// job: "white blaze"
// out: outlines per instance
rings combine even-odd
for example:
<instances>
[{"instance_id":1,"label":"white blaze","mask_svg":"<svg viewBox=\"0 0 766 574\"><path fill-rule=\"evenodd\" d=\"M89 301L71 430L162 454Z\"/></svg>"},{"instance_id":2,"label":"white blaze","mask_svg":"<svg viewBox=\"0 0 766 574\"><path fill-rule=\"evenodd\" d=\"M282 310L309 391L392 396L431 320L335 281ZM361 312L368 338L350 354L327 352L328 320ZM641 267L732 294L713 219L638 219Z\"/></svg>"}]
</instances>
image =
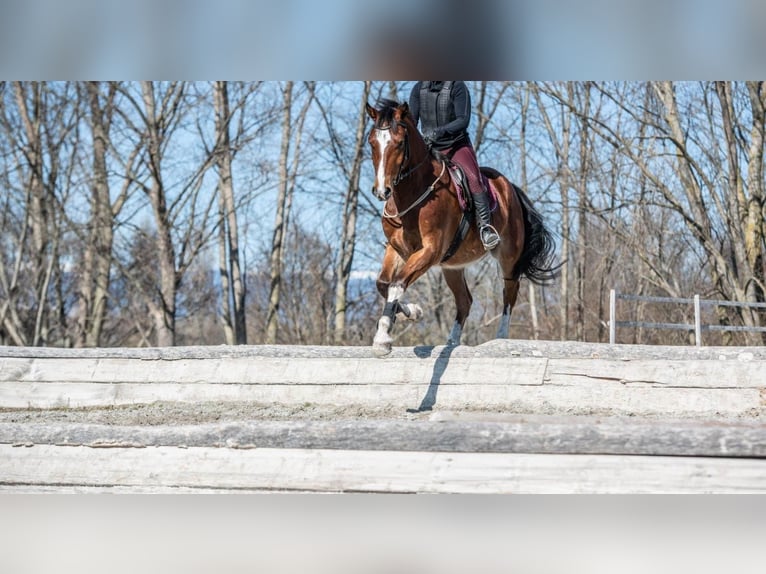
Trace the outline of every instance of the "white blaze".
<instances>
[{"instance_id":1,"label":"white blaze","mask_svg":"<svg viewBox=\"0 0 766 574\"><path fill-rule=\"evenodd\" d=\"M385 151L391 139L390 130L377 130L376 133L377 144L379 147L379 157L378 164L376 167L376 178L375 187L380 190L385 189Z\"/></svg>"}]
</instances>

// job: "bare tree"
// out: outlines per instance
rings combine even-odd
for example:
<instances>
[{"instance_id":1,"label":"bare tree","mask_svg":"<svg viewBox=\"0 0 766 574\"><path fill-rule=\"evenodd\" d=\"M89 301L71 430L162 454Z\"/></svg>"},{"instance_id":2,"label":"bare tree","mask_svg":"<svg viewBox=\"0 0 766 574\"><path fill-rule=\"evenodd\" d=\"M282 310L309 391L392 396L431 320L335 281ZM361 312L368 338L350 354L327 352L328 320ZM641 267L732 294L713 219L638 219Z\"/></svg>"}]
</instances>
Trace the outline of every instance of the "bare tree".
<instances>
[{"instance_id":1,"label":"bare tree","mask_svg":"<svg viewBox=\"0 0 766 574\"><path fill-rule=\"evenodd\" d=\"M597 89L613 106L612 117L588 117L589 128L618 153L622 163L628 163L637 173L638 188L632 197L624 196L622 209L630 205L638 206L644 224L638 239L625 220L612 219L612 229L626 238L649 273L640 276L672 296L688 296L686 285L699 274L684 275L678 272L698 257L709 278L708 289L722 298L744 301L761 301L764 277L762 259L763 249L763 86L759 83L738 84L724 83L675 83L667 82L649 82L644 90L640 85L599 85ZM742 310L740 320L746 325L760 325L757 314ZM683 234L683 245L672 239L671 231ZM756 342L758 337L746 336L747 341ZM747 177L741 172L746 164ZM583 113L570 106L573 113Z\"/></svg>"},{"instance_id":2,"label":"bare tree","mask_svg":"<svg viewBox=\"0 0 766 574\"><path fill-rule=\"evenodd\" d=\"M744 271L742 281L745 301L764 301L764 238L765 234L764 205L764 132L766 93L763 82L746 82L751 117L750 132L750 145L745 148L737 134L747 129L736 120L738 115L735 111L732 82L715 82L716 90L720 104L723 133L725 138L728 169L728 196L727 214L736 216L727 222L732 238L732 245L737 268ZM747 175L742 174L740 156L746 157Z\"/></svg>"},{"instance_id":3,"label":"bare tree","mask_svg":"<svg viewBox=\"0 0 766 574\"><path fill-rule=\"evenodd\" d=\"M530 95L530 91L527 85L522 94L522 102L520 112L520 137L519 141L520 153L520 184L522 188L526 190L528 186L527 163L528 159L527 152L527 127L529 111ZM530 308L531 332L532 338L537 341L540 337L540 327L538 317L538 313L536 292L537 286L532 282L528 280L528 300Z\"/></svg>"},{"instance_id":4,"label":"bare tree","mask_svg":"<svg viewBox=\"0 0 766 574\"><path fill-rule=\"evenodd\" d=\"M75 129L79 120L80 109L71 83L14 82L0 91L0 125L6 140L6 186L9 213L3 214L5 241L14 246L13 251L0 257L0 289L4 295L0 304L0 329L16 344L30 345L69 344L67 332L67 313L68 287L65 283L64 270L66 219L64 209L69 199L79 142Z\"/></svg>"},{"instance_id":5,"label":"bare tree","mask_svg":"<svg viewBox=\"0 0 766 574\"><path fill-rule=\"evenodd\" d=\"M472 142L478 155L478 153L484 144L487 128L498 109L499 105L506 99L508 89L511 85L510 82L501 82L497 83L498 89L494 92L489 89L489 82L482 81L478 83L477 95L474 99L474 108L477 117L474 137Z\"/></svg>"},{"instance_id":6,"label":"bare tree","mask_svg":"<svg viewBox=\"0 0 766 574\"><path fill-rule=\"evenodd\" d=\"M367 117L365 106L369 98L371 87L371 82L365 80L360 103L350 168L345 169L345 162L340 162L344 168L344 178L347 183L343 206L342 226L336 272L335 291L333 339L337 345L345 341L346 331L346 314L348 303L348 288L355 252L360 173L364 156L364 152ZM332 129L330 122L326 122L328 129Z\"/></svg>"},{"instance_id":7,"label":"bare tree","mask_svg":"<svg viewBox=\"0 0 766 574\"><path fill-rule=\"evenodd\" d=\"M292 112L294 89L293 82L287 81L283 87L282 132L279 160L279 183L270 264L270 291L266 322L266 344L273 344L277 342L282 280L282 270L284 258L285 240L301 154L301 140L303 124L313 97L314 83L306 83L308 93L293 125ZM295 139L291 158L290 145L293 136Z\"/></svg>"},{"instance_id":8,"label":"bare tree","mask_svg":"<svg viewBox=\"0 0 766 574\"><path fill-rule=\"evenodd\" d=\"M562 105L560 120L560 132L552 121L537 84L532 84L532 91L553 148L557 162L555 179L559 182L561 201L561 255L563 263L560 272L560 327L559 338L566 341L569 336L569 302L570 298L569 261L571 236L570 225L569 191L571 184L570 149L572 116ZM572 102L572 84L567 82L565 86L567 102Z\"/></svg>"},{"instance_id":9,"label":"bare tree","mask_svg":"<svg viewBox=\"0 0 766 574\"><path fill-rule=\"evenodd\" d=\"M148 291L144 290L144 298L152 318L157 346L173 346L176 340L176 328L177 292L187 269L206 244L212 233L210 222L216 194L200 195L206 173L214 163L214 154L204 154L197 165L188 166L183 174L174 173L171 179L165 165L168 147L188 110L186 99L186 84L182 82L158 83L146 81L140 83L140 95L123 86L120 91L130 104L130 109L119 110L125 122L144 145L142 159L143 172L130 172L130 181L141 189L149 201L155 228L153 237L155 245L152 255L158 271L157 283ZM137 289L141 286L140 277L123 267L126 276Z\"/></svg>"},{"instance_id":10,"label":"bare tree","mask_svg":"<svg viewBox=\"0 0 766 574\"><path fill-rule=\"evenodd\" d=\"M230 135L230 122L232 117L229 104L228 82L218 81L213 85L214 93L215 122L217 150L215 154L219 177L218 188L220 222L219 227L219 257L222 288L222 302L225 339L228 344L247 344L244 279L240 266L239 233L236 210L232 169L233 150Z\"/></svg>"},{"instance_id":11,"label":"bare tree","mask_svg":"<svg viewBox=\"0 0 766 574\"><path fill-rule=\"evenodd\" d=\"M588 245L588 190L590 147L587 118L590 114L591 89L590 82L585 82L581 90L577 90L580 96L580 101L576 104L581 110L578 114L580 121L578 138L579 142L579 166L576 184L578 199L577 217L578 223L576 246L576 252L575 277L577 288L575 307L575 332L576 340L585 341L586 303L586 276Z\"/></svg>"},{"instance_id":12,"label":"bare tree","mask_svg":"<svg viewBox=\"0 0 766 574\"><path fill-rule=\"evenodd\" d=\"M92 145L91 173L88 179L90 192L90 212L86 233L83 238L84 246L80 268L77 330L75 334L75 346L101 346L103 329L107 314L113 258L113 246L115 221L126 201L130 187L128 180L124 182L116 199L112 201L107 158L112 142L110 133L115 115L115 101L118 87L117 83L83 82L80 87L86 102L88 124L90 128ZM133 151L129 163L135 160L138 151Z\"/></svg>"},{"instance_id":13,"label":"bare tree","mask_svg":"<svg viewBox=\"0 0 766 574\"><path fill-rule=\"evenodd\" d=\"M669 205L683 217L686 227L708 256L713 283L726 298L743 301L755 301L759 291L763 291L763 269L755 266L760 260L764 249L762 216L764 103L765 97L762 85L748 86L751 121L751 141L747 151L747 166L752 178L748 178L748 189L744 188L736 159L736 140L733 131L732 98L729 85L719 85L718 92L721 107L723 130L727 145L728 170L727 187L721 189L690 147L695 143L685 127L674 84L670 82L658 82L653 84L654 91L662 104L664 125L658 126L674 149L676 172L683 194L679 199L667 185L658 186ZM757 315L744 309L739 315L746 326L759 325ZM722 244L718 239L722 230L727 240ZM759 339L754 336L749 338L752 342Z\"/></svg>"},{"instance_id":14,"label":"bare tree","mask_svg":"<svg viewBox=\"0 0 766 574\"><path fill-rule=\"evenodd\" d=\"M277 343L277 335L279 319L278 314L280 303L280 296L282 277L283 248L293 188L290 184L288 168L291 135L293 86L293 81L287 81L283 88L282 132L278 171L279 175L279 187L272 244L270 270L270 289L266 322L266 344L273 344Z\"/></svg>"}]
</instances>

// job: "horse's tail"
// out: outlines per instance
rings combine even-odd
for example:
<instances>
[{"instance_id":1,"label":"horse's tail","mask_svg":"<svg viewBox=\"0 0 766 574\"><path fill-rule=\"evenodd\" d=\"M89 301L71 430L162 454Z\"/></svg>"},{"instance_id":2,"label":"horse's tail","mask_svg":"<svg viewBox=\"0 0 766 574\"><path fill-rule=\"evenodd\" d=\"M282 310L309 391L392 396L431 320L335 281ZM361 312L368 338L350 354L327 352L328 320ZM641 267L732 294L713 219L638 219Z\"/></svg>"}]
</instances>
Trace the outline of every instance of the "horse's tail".
<instances>
[{"instance_id":1,"label":"horse's tail","mask_svg":"<svg viewBox=\"0 0 766 574\"><path fill-rule=\"evenodd\" d=\"M523 190L517 186L512 184L515 191L520 201L524 217L525 233L524 249L514 271L514 275L519 276L524 275L532 282L539 285L546 284L555 279L561 266L554 264L555 244L551 233L545 226L541 215L533 206L529 198Z\"/></svg>"}]
</instances>

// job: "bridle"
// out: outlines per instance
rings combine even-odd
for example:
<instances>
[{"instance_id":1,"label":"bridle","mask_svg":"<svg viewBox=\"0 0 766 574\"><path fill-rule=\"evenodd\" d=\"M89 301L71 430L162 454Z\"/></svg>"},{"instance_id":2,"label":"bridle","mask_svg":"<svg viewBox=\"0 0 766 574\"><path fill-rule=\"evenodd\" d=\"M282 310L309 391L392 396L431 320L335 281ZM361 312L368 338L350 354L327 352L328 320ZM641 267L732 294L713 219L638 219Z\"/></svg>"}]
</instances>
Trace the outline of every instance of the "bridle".
<instances>
[{"instance_id":1,"label":"bridle","mask_svg":"<svg viewBox=\"0 0 766 574\"><path fill-rule=\"evenodd\" d=\"M393 219L401 217L418 205L428 197L434 189L435 185L442 177L446 169L446 162L442 161L442 169L439 175L420 197L416 200L407 208L403 211L398 212L395 214L391 214L387 213L385 205L383 210L382 217L389 219Z\"/></svg>"},{"instance_id":2,"label":"bridle","mask_svg":"<svg viewBox=\"0 0 766 574\"><path fill-rule=\"evenodd\" d=\"M392 187L396 187L400 182L408 177L423 165L428 158L428 153L417 165L410 167L407 171L403 171L406 165L409 163L410 155L409 134L405 126L404 144L404 157L399 166L397 174L392 184ZM391 130L392 124L390 124L384 127L376 127L375 131L387 131Z\"/></svg>"},{"instance_id":3,"label":"bridle","mask_svg":"<svg viewBox=\"0 0 766 574\"><path fill-rule=\"evenodd\" d=\"M428 152L421 161L416 165L404 171L410 160L410 156L409 133L405 125L404 148L404 157L400 164L395 178L392 184L393 189L402 181L418 170L429 158ZM442 161L442 169L439 175L423 194L408 207L404 211L400 211L394 214L388 213L384 204L382 216L387 219L392 219L399 218L424 201L433 191L436 184L442 177L446 169L446 163ZM384 127L376 127L375 130L382 131L391 130L392 124Z\"/></svg>"}]
</instances>

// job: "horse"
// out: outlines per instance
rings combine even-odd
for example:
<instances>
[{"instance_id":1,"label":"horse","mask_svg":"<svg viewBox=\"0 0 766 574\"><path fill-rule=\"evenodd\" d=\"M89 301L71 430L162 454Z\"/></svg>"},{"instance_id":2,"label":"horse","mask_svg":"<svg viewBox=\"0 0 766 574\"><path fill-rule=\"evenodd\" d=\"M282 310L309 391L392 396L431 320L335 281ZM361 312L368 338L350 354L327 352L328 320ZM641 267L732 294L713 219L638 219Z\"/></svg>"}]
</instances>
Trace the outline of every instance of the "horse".
<instances>
[{"instance_id":1,"label":"horse","mask_svg":"<svg viewBox=\"0 0 766 574\"><path fill-rule=\"evenodd\" d=\"M487 256L475 224L465 225L472 215L461 207L458 186L449 168L447 158L429 148L416 126L407 104L385 99L375 107L366 102L366 112L374 123L368 137L374 171L373 195L384 203L381 220L387 243L375 287L386 302L373 339L372 351L375 356L384 357L392 351L393 338L390 333L397 319L418 320L424 315L419 305L403 301L403 296L410 285L434 266L439 266L455 301L456 315L446 345L458 346L473 301L464 274L465 267ZM537 284L545 284L555 277L556 269L552 264L555 244L538 211L534 209L527 195L498 171L488 167L480 167L498 204L492 213L492 223L502 240L490 253L499 263L503 278L503 310L496 337L508 338L511 313L516 301L522 275Z\"/></svg>"}]
</instances>

